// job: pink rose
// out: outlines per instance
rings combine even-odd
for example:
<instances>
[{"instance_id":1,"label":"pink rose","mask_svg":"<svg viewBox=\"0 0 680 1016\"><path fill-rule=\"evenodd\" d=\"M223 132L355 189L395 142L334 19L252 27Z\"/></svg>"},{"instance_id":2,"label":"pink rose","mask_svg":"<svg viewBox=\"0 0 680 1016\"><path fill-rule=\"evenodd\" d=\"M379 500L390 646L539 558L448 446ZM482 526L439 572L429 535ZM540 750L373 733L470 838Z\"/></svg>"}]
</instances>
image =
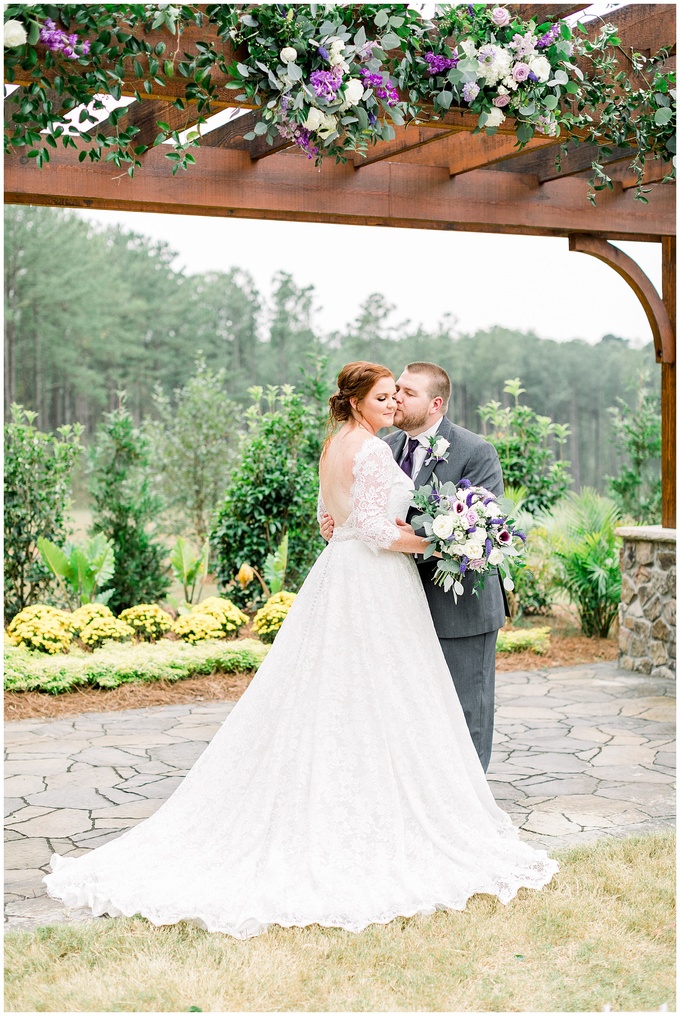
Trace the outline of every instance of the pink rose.
<instances>
[{"instance_id":1,"label":"pink rose","mask_svg":"<svg viewBox=\"0 0 680 1016\"><path fill-rule=\"evenodd\" d=\"M496 96L493 100L493 105L500 108L506 106L510 101L510 96L507 94L503 94Z\"/></svg>"},{"instance_id":2,"label":"pink rose","mask_svg":"<svg viewBox=\"0 0 680 1016\"><path fill-rule=\"evenodd\" d=\"M491 19L496 27L506 27L510 22L511 18L509 13L505 8L499 7L495 7L491 13Z\"/></svg>"},{"instance_id":3,"label":"pink rose","mask_svg":"<svg viewBox=\"0 0 680 1016\"><path fill-rule=\"evenodd\" d=\"M530 69L527 64L519 62L515 64L512 70L512 76L515 81L522 82L526 80L530 73Z\"/></svg>"}]
</instances>

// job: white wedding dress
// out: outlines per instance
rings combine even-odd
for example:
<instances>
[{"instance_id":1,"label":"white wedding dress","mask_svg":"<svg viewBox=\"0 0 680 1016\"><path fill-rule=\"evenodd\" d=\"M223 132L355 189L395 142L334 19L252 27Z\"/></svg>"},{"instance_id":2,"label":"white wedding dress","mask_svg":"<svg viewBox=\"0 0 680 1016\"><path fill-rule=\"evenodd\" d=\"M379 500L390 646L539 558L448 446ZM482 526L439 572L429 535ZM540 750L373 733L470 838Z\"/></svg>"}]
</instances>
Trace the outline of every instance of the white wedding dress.
<instances>
[{"instance_id":1,"label":"white wedding dress","mask_svg":"<svg viewBox=\"0 0 680 1016\"><path fill-rule=\"evenodd\" d=\"M507 904L522 886L538 889L549 882L558 864L520 840L508 817L494 802L471 740L437 637L413 558L386 549L399 535L393 519L405 517L413 487L381 440L369 436L356 454L348 517L313 566L261 668L212 741L177 790L155 814L115 840L75 859L52 856L52 873L45 878L49 894L71 907L90 907L95 915L142 915L157 926L188 920L241 939L261 933L270 925L304 926L316 923L359 932L368 925L443 908L463 909L473 893L491 893Z\"/></svg>"}]
</instances>

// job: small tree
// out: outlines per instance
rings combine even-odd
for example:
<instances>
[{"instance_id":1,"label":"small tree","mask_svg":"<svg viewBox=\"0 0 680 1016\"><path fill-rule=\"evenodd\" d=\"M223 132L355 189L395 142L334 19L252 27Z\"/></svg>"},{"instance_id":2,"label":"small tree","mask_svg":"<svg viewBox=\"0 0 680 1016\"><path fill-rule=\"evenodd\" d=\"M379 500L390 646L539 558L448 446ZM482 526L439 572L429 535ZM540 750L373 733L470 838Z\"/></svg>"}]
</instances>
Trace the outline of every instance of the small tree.
<instances>
[{"instance_id":1,"label":"small tree","mask_svg":"<svg viewBox=\"0 0 680 1016\"><path fill-rule=\"evenodd\" d=\"M153 602L163 599L171 583L164 562L165 549L149 529L160 513L162 505L161 499L151 490L149 471L149 445L125 408L125 396L121 394L118 409L104 415L104 421L98 429L95 443L90 455L90 487L93 500L93 532L102 532L113 544L115 555L115 569L110 583L114 591L109 603L112 610L117 612L142 602Z\"/></svg>"},{"instance_id":2,"label":"small tree","mask_svg":"<svg viewBox=\"0 0 680 1016\"><path fill-rule=\"evenodd\" d=\"M629 461L621 470L617 478L608 478L610 491L621 512L633 517L639 524L656 524L660 522L662 497L659 459L661 452L661 420L659 396L650 390L648 372L642 372L639 377L636 404L632 409L622 398L617 398L618 405L610 408L615 439L618 448L625 453Z\"/></svg>"},{"instance_id":3,"label":"small tree","mask_svg":"<svg viewBox=\"0 0 680 1016\"><path fill-rule=\"evenodd\" d=\"M495 399L478 408L483 421L485 435L498 452L505 484L515 487L524 487L527 493L522 507L531 514L547 509L564 495L571 481L568 469L570 463L561 459L561 451L570 432L567 425L555 424L547 417L537 415L530 407L519 404L519 396L525 392L518 377L505 382L504 392L514 397L514 405L503 407ZM554 439L560 450L560 459L556 460L554 452L548 443L549 436ZM487 435L487 424L491 425L493 432Z\"/></svg>"},{"instance_id":4,"label":"small tree","mask_svg":"<svg viewBox=\"0 0 680 1016\"><path fill-rule=\"evenodd\" d=\"M55 435L40 432L35 426L36 414L15 403L11 408L12 422L5 426L5 507L4 530L5 582L5 617L10 618L24 608L46 597L54 578L42 563L38 550L38 539L43 536L61 545L68 535L66 515L71 503L70 493L73 470L81 450L80 441L83 428L79 425L61 427Z\"/></svg>"},{"instance_id":5,"label":"small tree","mask_svg":"<svg viewBox=\"0 0 680 1016\"><path fill-rule=\"evenodd\" d=\"M217 578L222 587L230 584L244 563L263 573L266 559L279 545L283 536L288 533L288 560L285 583L289 589L297 589L324 545L319 533L316 518L318 479L316 467L310 463L310 442L316 441L316 429L308 433L307 411L301 396L287 386L267 386L265 412L261 408L263 390L259 386L248 390L255 401L246 414L249 430L242 452L241 462L235 471L211 536ZM233 586L229 596L241 605L252 601L252 592Z\"/></svg>"},{"instance_id":6,"label":"small tree","mask_svg":"<svg viewBox=\"0 0 680 1016\"><path fill-rule=\"evenodd\" d=\"M152 458L172 530L178 533L187 533L202 545L210 532L216 510L225 492L231 471L237 459L239 407L227 395L225 385L226 373L223 369L216 372L210 370L202 358L195 362L195 373L183 387L176 389L171 400L158 385L153 397L158 419L147 423L152 449Z\"/></svg>"}]
</instances>

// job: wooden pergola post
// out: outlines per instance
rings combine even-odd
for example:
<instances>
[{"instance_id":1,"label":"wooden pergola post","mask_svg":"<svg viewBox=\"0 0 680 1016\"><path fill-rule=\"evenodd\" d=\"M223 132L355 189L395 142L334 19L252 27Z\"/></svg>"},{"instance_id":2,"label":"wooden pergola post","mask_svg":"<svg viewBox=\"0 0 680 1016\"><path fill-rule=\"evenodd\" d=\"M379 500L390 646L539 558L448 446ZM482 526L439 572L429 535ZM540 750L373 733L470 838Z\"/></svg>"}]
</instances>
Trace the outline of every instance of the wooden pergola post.
<instances>
[{"instance_id":1,"label":"wooden pergola post","mask_svg":"<svg viewBox=\"0 0 680 1016\"><path fill-rule=\"evenodd\" d=\"M661 364L662 445L662 525L667 528L676 528L677 469L676 450L676 365L674 356L672 361L663 360ZM662 241L662 296L675 341L676 327L676 241L674 236L663 236Z\"/></svg>"}]
</instances>

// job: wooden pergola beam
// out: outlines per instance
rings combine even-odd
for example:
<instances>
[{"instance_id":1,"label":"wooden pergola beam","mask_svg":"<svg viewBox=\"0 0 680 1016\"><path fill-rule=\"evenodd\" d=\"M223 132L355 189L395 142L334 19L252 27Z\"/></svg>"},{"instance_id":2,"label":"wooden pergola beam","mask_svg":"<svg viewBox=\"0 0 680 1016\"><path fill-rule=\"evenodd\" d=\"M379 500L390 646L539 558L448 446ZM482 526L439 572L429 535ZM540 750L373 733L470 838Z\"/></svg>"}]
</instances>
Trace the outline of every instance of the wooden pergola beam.
<instances>
[{"instance_id":1,"label":"wooden pergola beam","mask_svg":"<svg viewBox=\"0 0 680 1016\"><path fill-rule=\"evenodd\" d=\"M567 152L562 153L559 171L556 166L556 151L538 151L522 153L516 159L504 160L496 169L505 172L534 173L541 183L574 175L590 170L592 163L598 156L598 145L573 143ZM607 165L633 160L636 149L612 147L611 154L601 156L599 161ZM559 143L559 139L552 139L554 148L555 142Z\"/></svg>"},{"instance_id":2,"label":"wooden pergola beam","mask_svg":"<svg viewBox=\"0 0 680 1016\"><path fill-rule=\"evenodd\" d=\"M254 164L246 152L207 149L189 172L172 176L172 164L158 147L144 156L144 169L133 178L114 174L108 163L91 163L84 170L73 150L54 152L48 170L39 170L32 161L6 157L5 170L6 200L10 203L325 222L565 237L576 232L589 232L614 238L659 241L674 221L674 188L657 185L648 205L635 201L632 193L615 184L613 191L602 192L594 208L585 199L585 182L572 178L539 185L535 178L489 170L477 171L450 178L448 170L381 162L358 174L351 165L325 165L321 173L303 156L285 151Z\"/></svg>"}]
</instances>

